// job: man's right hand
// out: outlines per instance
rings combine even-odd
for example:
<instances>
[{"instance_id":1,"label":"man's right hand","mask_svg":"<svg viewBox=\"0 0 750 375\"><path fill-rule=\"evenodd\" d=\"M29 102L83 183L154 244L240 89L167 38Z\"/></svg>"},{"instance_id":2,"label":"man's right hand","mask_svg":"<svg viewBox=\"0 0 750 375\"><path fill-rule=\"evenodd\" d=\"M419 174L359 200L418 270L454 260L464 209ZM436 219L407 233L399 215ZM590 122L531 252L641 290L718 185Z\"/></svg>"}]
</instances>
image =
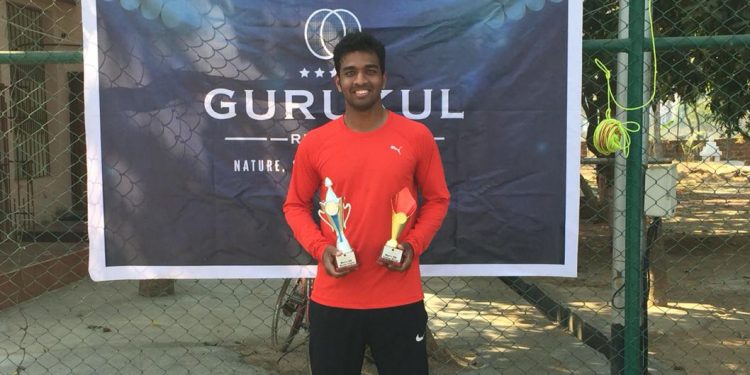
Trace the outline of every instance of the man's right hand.
<instances>
[{"instance_id":1,"label":"man's right hand","mask_svg":"<svg viewBox=\"0 0 750 375\"><path fill-rule=\"evenodd\" d=\"M335 260L336 256L340 255L341 253L336 247L329 245L325 249L322 256L322 260L325 270L329 275L333 277L338 278L342 277L356 270L357 266L353 267L344 269L337 269Z\"/></svg>"}]
</instances>

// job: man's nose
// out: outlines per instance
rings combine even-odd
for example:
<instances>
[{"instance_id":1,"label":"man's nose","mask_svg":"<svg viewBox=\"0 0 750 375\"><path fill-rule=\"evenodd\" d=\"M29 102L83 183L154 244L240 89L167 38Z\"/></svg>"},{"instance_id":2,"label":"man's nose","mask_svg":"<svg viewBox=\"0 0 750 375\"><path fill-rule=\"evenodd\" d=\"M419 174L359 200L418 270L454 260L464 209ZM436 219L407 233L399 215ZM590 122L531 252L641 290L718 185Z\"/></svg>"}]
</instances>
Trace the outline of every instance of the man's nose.
<instances>
[{"instance_id":1,"label":"man's nose","mask_svg":"<svg viewBox=\"0 0 750 375\"><path fill-rule=\"evenodd\" d=\"M366 82L365 75L363 72L358 72L355 76L354 80L354 84L362 84Z\"/></svg>"}]
</instances>

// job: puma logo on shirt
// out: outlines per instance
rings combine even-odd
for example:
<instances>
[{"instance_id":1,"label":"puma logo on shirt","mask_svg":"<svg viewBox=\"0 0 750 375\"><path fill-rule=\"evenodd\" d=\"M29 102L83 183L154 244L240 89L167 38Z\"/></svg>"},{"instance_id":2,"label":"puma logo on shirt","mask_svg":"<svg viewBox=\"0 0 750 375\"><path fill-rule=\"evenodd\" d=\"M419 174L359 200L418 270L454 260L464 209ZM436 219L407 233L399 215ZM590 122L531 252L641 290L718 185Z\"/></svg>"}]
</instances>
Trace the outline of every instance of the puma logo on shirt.
<instances>
[{"instance_id":1,"label":"puma logo on shirt","mask_svg":"<svg viewBox=\"0 0 750 375\"><path fill-rule=\"evenodd\" d=\"M403 148L403 146L401 147L397 147L393 145L392 146L391 144L390 149L396 151L399 155L400 157L401 153L401 149Z\"/></svg>"}]
</instances>

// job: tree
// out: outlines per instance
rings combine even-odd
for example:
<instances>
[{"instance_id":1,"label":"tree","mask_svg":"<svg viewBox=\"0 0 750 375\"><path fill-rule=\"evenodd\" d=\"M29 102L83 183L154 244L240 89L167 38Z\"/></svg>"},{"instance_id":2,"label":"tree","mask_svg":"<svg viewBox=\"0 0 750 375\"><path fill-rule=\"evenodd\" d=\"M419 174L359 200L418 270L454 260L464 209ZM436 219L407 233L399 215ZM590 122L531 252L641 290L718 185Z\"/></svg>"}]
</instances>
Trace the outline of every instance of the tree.
<instances>
[{"instance_id":1,"label":"tree","mask_svg":"<svg viewBox=\"0 0 750 375\"><path fill-rule=\"evenodd\" d=\"M740 133L746 140L750 138L750 48L727 47L657 50L658 71L656 85L655 104L677 99L683 104L695 108L702 102L706 103L714 120L727 137ZM654 1L653 6L654 35L659 37L742 35L750 34L750 3L746 0L676 0L667 2ZM593 62L594 54L615 72L615 53L598 52L583 55L583 90L582 105L588 121L587 146L598 156L603 156L592 147L593 128L604 116L607 104L606 79ZM617 37L619 2L612 0L585 0L584 5L583 31L585 39L613 39ZM599 199L605 208L609 206L611 185L614 172L611 164L597 166L597 178L599 186ZM661 283L653 288L652 301L658 305L667 301L662 294L666 289L665 267L662 265L652 269L651 279ZM661 241L653 240L652 246ZM658 256L651 260L657 261Z\"/></svg>"},{"instance_id":2,"label":"tree","mask_svg":"<svg viewBox=\"0 0 750 375\"><path fill-rule=\"evenodd\" d=\"M683 104L696 105L701 99L706 99L715 119L728 138L738 133L750 139L750 88L750 49L733 47L716 47L700 49L657 49L658 69L655 101L662 102L678 97ZM658 37L749 35L750 31L750 4L745 0L679 0L670 2L653 2L654 34ZM617 1L585 0L583 30L585 39L613 39L617 37L617 30L619 6ZM600 71L593 63L593 56L584 56L583 108L590 123L596 123L596 118L601 118L606 107L606 82ZM593 53L614 71L614 53Z\"/></svg>"},{"instance_id":3,"label":"tree","mask_svg":"<svg viewBox=\"0 0 750 375\"><path fill-rule=\"evenodd\" d=\"M701 99L706 98L711 111L726 136L730 137L738 133L750 140L750 124L747 120L750 114L750 48L718 47L709 49L671 50L659 51L659 62L663 68L659 74L657 84L657 98L662 101L679 97L682 102L695 106ZM673 3L657 1L654 5L654 16L656 36L709 36L750 34L750 4L745 0L683 0Z\"/></svg>"},{"instance_id":4,"label":"tree","mask_svg":"<svg viewBox=\"0 0 750 375\"><path fill-rule=\"evenodd\" d=\"M750 138L750 48L716 47L700 49L667 49L657 50L658 68L655 101L659 103L679 98L681 103L694 107L702 101L706 102L717 124L727 137L740 133L746 140ZM654 33L656 37L742 35L750 34L750 4L745 0L677 0L668 2L654 1L653 6ZM596 51L583 54L583 89L582 106L589 125L586 140L589 149L600 158L605 156L595 150L592 143L594 127L605 115L607 104L606 78L594 63L595 56L615 73L616 69L616 53ZM617 39L619 4L617 0L585 0L584 5L583 32L585 39ZM600 206L607 210L614 171L609 163L597 167Z\"/></svg>"}]
</instances>

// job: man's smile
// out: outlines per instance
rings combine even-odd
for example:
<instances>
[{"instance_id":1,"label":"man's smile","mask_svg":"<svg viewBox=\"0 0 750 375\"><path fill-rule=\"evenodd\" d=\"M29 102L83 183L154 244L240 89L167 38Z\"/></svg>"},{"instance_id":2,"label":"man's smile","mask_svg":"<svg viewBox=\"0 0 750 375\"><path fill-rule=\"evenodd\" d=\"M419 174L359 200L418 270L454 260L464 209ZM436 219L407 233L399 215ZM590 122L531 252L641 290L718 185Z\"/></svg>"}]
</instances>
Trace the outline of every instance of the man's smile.
<instances>
[{"instance_id":1,"label":"man's smile","mask_svg":"<svg viewBox=\"0 0 750 375\"><path fill-rule=\"evenodd\" d=\"M354 93L356 97L361 98L366 97L370 92L370 90L364 89L358 89L360 90L355 90Z\"/></svg>"}]
</instances>

